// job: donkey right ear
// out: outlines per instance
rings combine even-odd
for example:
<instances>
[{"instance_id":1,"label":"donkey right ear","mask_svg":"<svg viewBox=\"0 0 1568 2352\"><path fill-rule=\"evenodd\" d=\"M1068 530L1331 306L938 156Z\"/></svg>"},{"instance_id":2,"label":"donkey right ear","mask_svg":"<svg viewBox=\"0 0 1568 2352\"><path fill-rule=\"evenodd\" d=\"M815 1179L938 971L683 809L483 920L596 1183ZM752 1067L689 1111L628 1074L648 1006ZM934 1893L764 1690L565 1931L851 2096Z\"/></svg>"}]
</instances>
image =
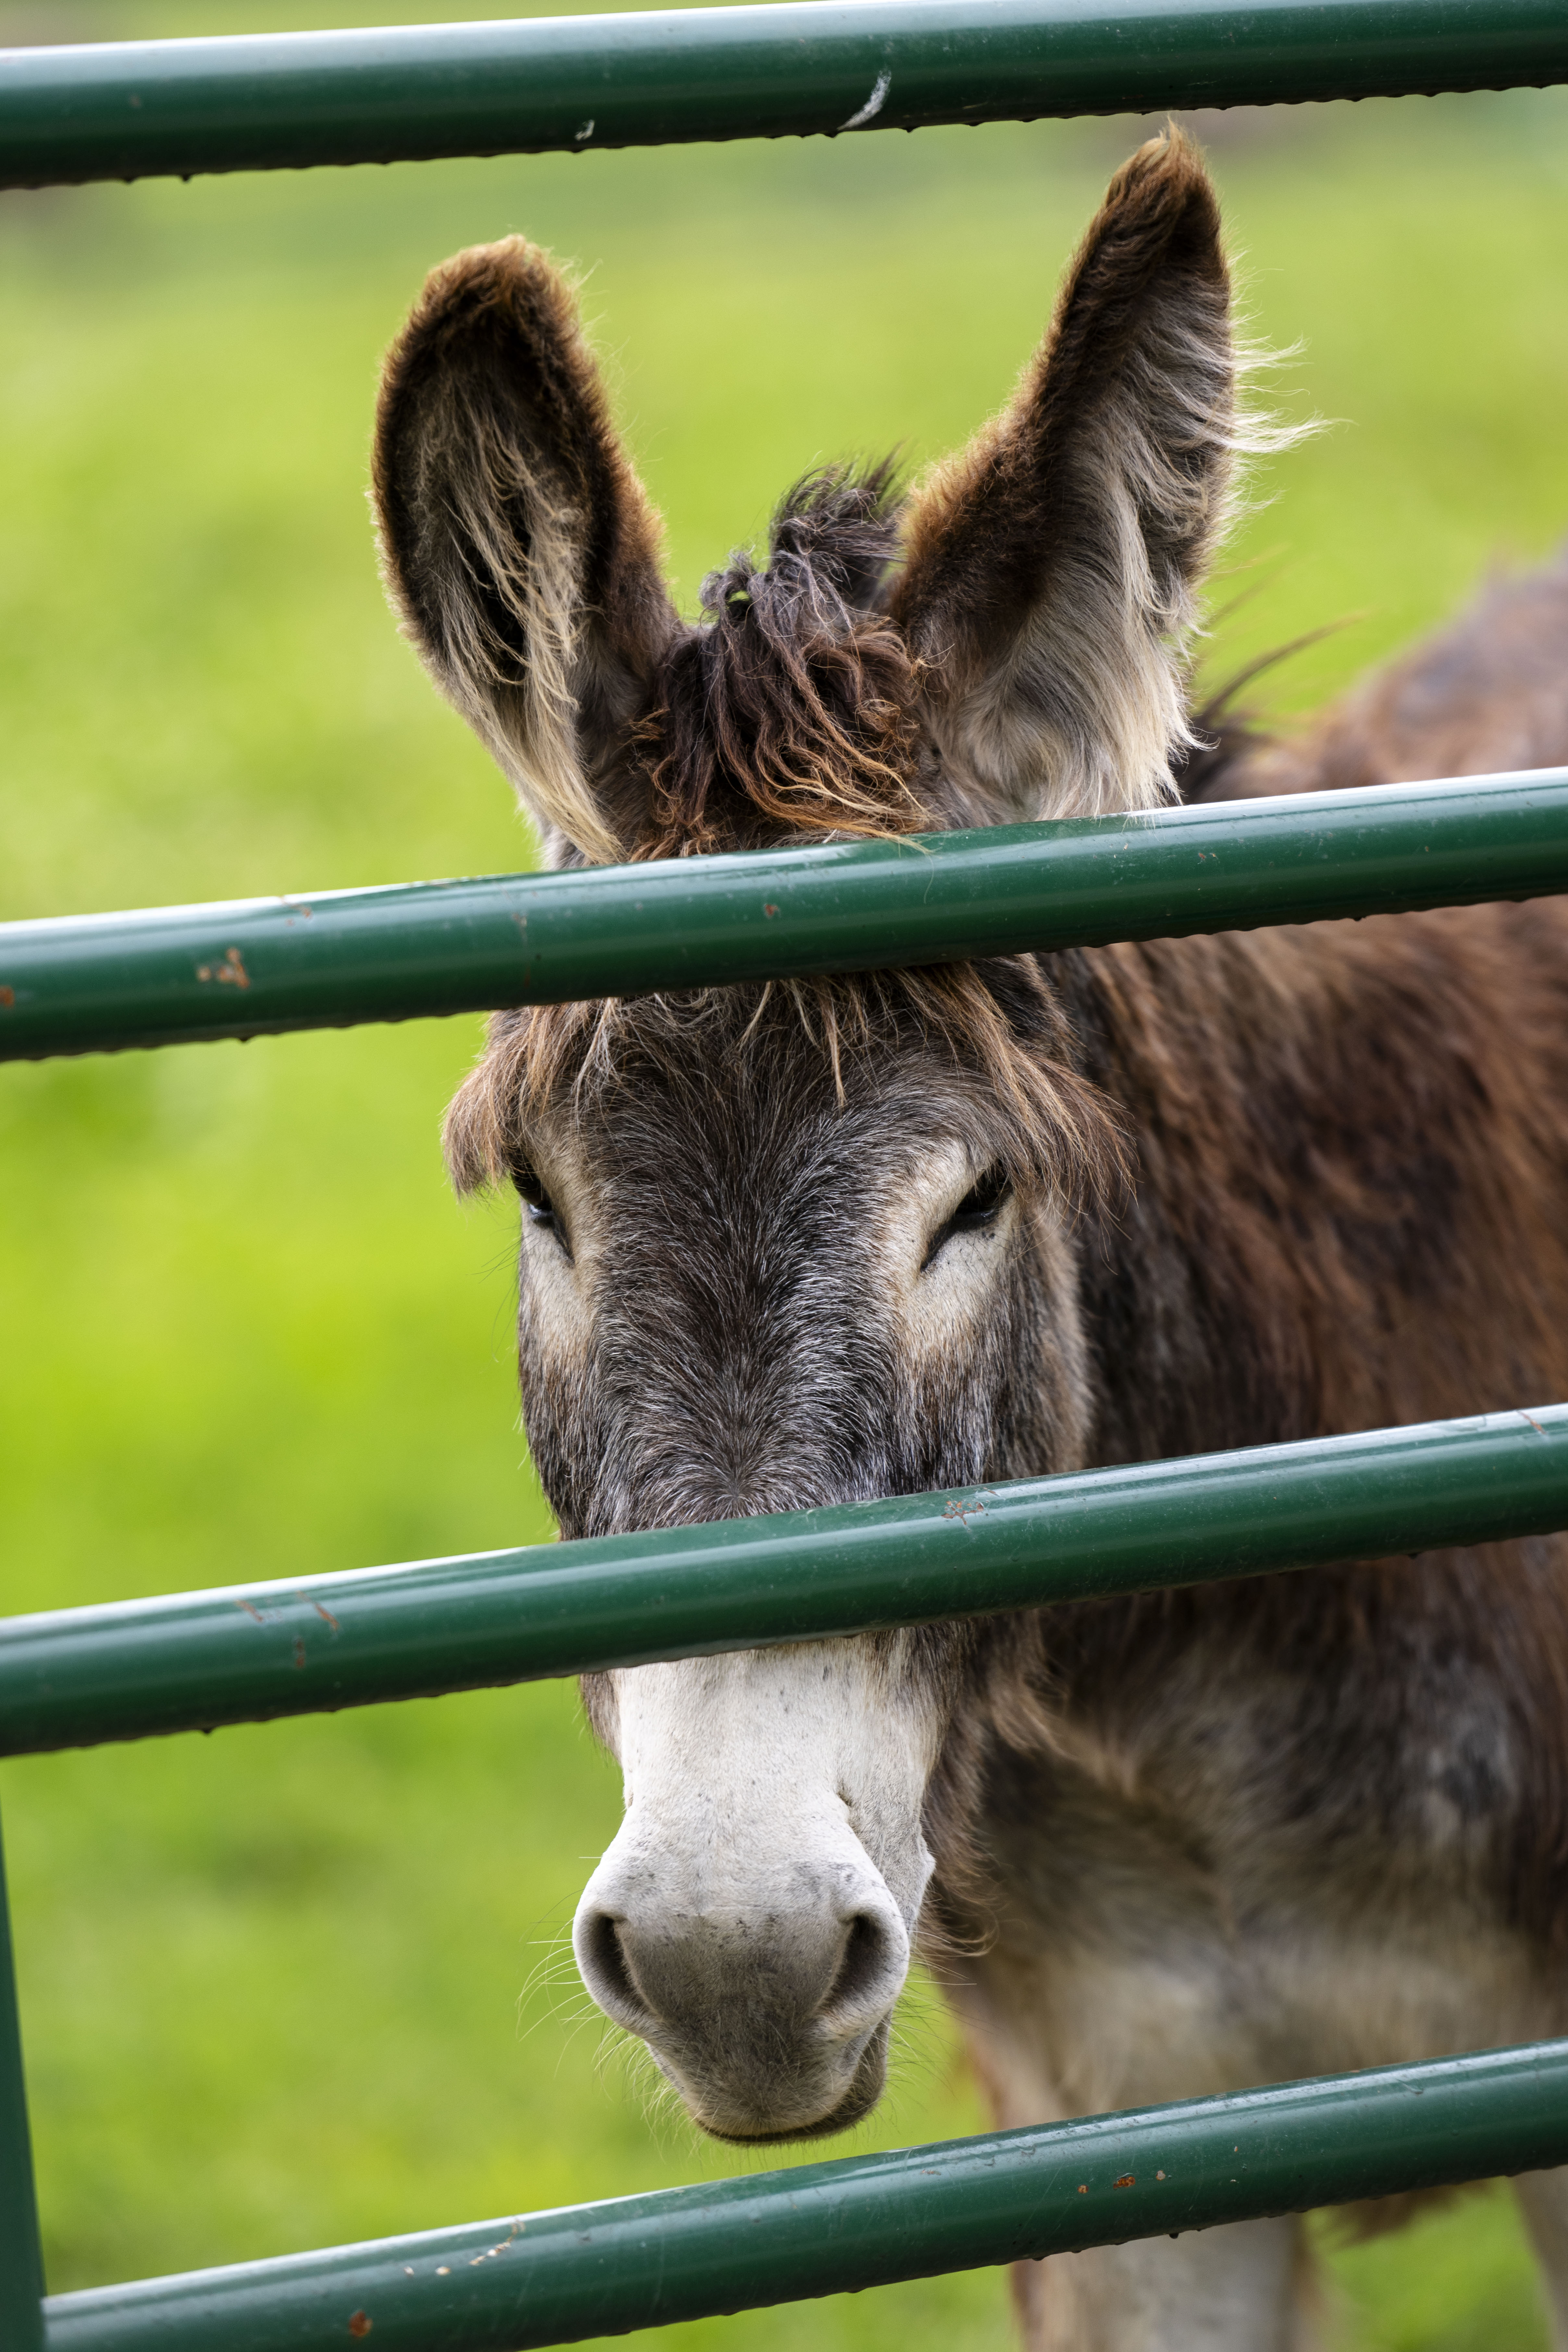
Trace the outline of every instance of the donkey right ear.
<instances>
[{"instance_id":1,"label":"donkey right ear","mask_svg":"<svg viewBox=\"0 0 1568 2352\"><path fill-rule=\"evenodd\" d=\"M388 592L433 678L489 747L542 831L552 864L574 848L593 863L626 856L641 829L647 793L625 755L626 725L646 703L658 658L680 626L658 567L658 522L612 429L605 395L565 281L535 247L519 236L462 253L436 271L384 368L374 457L374 492Z\"/></svg>"}]
</instances>

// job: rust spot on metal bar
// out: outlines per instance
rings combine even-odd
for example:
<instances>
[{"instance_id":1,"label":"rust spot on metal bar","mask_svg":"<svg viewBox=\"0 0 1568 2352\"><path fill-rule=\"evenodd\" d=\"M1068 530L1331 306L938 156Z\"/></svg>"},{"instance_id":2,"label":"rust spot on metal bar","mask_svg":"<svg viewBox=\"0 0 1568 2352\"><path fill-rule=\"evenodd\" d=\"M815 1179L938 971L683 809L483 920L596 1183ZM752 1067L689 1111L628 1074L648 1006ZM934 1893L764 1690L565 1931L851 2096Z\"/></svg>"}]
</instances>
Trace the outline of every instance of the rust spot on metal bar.
<instances>
[{"instance_id":1,"label":"rust spot on metal bar","mask_svg":"<svg viewBox=\"0 0 1568 2352\"><path fill-rule=\"evenodd\" d=\"M250 978L245 968L240 950L231 945L220 964L203 964L196 968L196 978L203 982L215 982L235 985L243 990L251 986Z\"/></svg>"}]
</instances>

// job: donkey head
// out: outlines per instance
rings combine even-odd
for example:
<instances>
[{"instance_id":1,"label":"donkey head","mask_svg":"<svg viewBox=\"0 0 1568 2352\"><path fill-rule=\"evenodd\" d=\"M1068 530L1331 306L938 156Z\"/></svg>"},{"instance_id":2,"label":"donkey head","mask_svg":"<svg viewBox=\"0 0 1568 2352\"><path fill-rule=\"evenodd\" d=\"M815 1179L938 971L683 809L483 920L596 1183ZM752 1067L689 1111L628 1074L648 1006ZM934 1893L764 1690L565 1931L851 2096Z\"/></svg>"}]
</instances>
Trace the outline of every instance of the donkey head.
<instances>
[{"instance_id":1,"label":"donkey head","mask_svg":"<svg viewBox=\"0 0 1568 2352\"><path fill-rule=\"evenodd\" d=\"M1227 282L1214 199L1196 153L1175 133L1143 147L1120 174L1071 270L1049 335L1005 414L904 506L886 469L818 472L784 499L764 564L742 556L703 583L701 625L682 622L660 579L656 520L619 445L567 290L542 255L518 238L462 255L436 273L386 368L374 482L391 593L430 671L510 775L556 866L1148 807L1172 795L1171 761L1189 743L1180 648L1203 568L1225 520L1237 427ZM567 1538L857 1499L1075 1466L1090 1444L1093 1393L1078 1309L1074 1215L1117 1151L1046 971L1026 957L978 966L502 1013L449 1118L448 1154L459 1186L510 1180L522 1198L520 1368L533 1458ZM829 2133L858 2119L881 2090L888 2026L933 1867L958 1852L985 1642L952 1628L638 1668L592 1679L586 1703L625 1771L626 1818L583 1896L574 1936L583 1977L607 2014L644 2040L697 2120L718 2136L755 2140Z\"/></svg>"}]
</instances>

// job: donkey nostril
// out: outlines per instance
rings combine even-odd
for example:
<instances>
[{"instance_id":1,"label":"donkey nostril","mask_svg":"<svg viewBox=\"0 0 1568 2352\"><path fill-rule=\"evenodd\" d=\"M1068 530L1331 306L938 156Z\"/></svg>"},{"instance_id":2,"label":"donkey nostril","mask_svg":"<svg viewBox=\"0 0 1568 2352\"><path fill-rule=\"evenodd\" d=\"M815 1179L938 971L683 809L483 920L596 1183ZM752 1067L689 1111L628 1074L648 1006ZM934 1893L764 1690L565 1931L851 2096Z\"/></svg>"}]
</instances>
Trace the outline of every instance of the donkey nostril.
<instances>
[{"instance_id":1,"label":"donkey nostril","mask_svg":"<svg viewBox=\"0 0 1568 2352\"><path fill-rule=\"evenodd\" d=\"M863 2016L868 2008L884 2008L888 2002L890 1953L885 1927L874 1915L858 1914L849 1922L837 1970L819 2013L826 2023L845 2023Z\"/></svg>"},{"instance_id":2,"label":"donkey nostril","mask_svg":"<svg viewBox=\"0 0 1568 2352\"><path fill-rule=\"evenodd\" d=\"M626 1958L620 1931L622 1923L607 1912L597 1912L578 1929L579 1966L592 1997L616 2021L643 2034L653 2021L649 2006L637 1985Z\"/></svg>"}]
</instances>

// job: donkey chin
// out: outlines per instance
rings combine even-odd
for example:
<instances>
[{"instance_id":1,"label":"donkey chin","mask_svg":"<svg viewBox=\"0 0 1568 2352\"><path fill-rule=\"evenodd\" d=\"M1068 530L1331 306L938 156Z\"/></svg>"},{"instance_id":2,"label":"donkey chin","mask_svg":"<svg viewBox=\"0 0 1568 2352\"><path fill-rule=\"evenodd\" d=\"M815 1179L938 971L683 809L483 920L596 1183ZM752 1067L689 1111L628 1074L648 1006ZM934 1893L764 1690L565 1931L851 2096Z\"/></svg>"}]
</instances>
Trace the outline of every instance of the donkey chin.
<instances>
[{"instance_id":1,"label":"donkey chin","mask_svg":"<svg viewBox=\"0 0 1568 2352\"><path fill-rule=\"evenodd\" d=\"M742 2110L735 2095L742 2086L731 2081L708 2086L650 2043L650 2053L679 2094L689 2116L711 2137L725 2142L756 2145L826 2137L853 2127L875 2107L884 2087L890 2020L886 2017L858 2046L859 2054L848 2074L837 2053L824 2085L822 2066L811 2063L817 2054L807 2048L784 2054L779 2079L759 2084L756 2104ZM824 2096L833 2101L826 2113L819 2112Z\"/></svg>"},{"instance_id":2,"label":"donkey chin","mask_svg":"<svg viewBox=\"0 0 1568 2352\"><path fill-rule=\"evenodd\" d=\"M932 1865L919 1827L930 1744L918 1708L872 1705L877 1663L849 1643L642 1667L614 1675L613 1732L626 1780L627 1814L581 1899L573 1940L585 1986L612 2021L643 2041L700 2127L720 2139L756 2142L827 2136L854 2125L876 2105L885 2080L890 2014L910 1968L910 1940Z\"/></svg>"}]
</instances>

